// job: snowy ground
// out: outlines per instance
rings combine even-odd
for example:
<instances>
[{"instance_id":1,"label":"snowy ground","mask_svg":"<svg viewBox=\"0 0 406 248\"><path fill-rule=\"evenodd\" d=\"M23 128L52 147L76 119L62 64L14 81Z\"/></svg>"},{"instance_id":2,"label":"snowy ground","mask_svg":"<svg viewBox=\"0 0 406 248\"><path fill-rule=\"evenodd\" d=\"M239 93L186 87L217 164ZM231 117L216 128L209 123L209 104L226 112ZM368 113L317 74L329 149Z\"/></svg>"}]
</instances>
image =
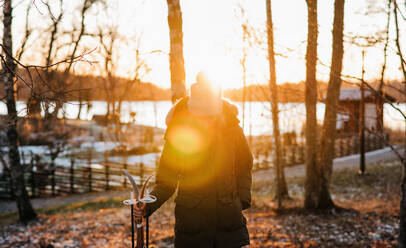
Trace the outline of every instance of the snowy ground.
<instances>
[{"instance_id":1,"label":"snowy ground","mask_svg":"<svg viewBox=\"0 0 406 248\"><path fill-rule=\"evenodd\" d=\"M83 154L79 157L75 157L76 165L86 165L88 161L86 154L90 148L92 151L92 163L96 164L104 161L103 154L105 151L109 151L121 145L117 142L105 141L107 142L98 142L86 140L81 140L81 143L79 147L67 146L67 149L59 154L55 161L55 165L69 167L71 163L72 154ZM146 167L154 168L156 163L157 156L159 156L159 153L146 153L148 154L124 156L111 156L108 158L111 162L135 164L143 163ZM40 156L42 162L50 163L50 159L49 155L50 151L47 146L20 146L19 149L21 155L21 163L26 164L30 162L33 156L38 155ZM2 152L7 152L9 148L5 147L0 148ZM0 163L0 174L3 170L2 166Z\"/></svg>"}]
</instances>

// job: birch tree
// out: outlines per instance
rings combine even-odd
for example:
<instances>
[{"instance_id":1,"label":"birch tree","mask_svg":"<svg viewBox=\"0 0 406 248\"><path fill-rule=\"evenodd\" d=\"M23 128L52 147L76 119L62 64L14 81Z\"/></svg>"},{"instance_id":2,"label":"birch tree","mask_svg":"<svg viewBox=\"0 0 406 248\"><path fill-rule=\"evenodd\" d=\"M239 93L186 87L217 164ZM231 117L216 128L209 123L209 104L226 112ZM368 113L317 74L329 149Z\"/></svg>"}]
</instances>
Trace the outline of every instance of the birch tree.
<instances>
[{"instance_id":1,"label":"birch tree","mask_svg":"<svg viewBox=\"0 0 406 248\"><path fill-rule=\"evenodd\" d=\"M26 222L35 218L36 214L30 202L28 194L25 187L24 176L24 170L23 166L20 162L20 156L18 148L18 141L17 120L18 122L16 107L15 77L16 69L16 64L13 57L12 28L12 19L13 17L12 12L13 8L12 6L13 0L4 1L3 8L3 44L1 45L3 52L1 56L2 62L2 68L1 77L6 93L7 119L7 126L8 152L12 185L16 200L20 221Z\"/></svg>"}]
</instances>

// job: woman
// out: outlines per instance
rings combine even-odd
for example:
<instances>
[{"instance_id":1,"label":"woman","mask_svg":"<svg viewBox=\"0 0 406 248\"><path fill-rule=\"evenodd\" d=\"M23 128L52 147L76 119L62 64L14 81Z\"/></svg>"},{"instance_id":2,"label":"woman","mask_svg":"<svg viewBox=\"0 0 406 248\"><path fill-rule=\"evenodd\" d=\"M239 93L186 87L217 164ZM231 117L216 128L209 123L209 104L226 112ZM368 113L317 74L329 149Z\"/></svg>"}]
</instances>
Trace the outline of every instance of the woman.
<instances>
[{"instance_id":1,"label":"woman","mask_svg":"<svg viewBox=\"0 0 406 248\"><path fill-rule=\"evenodd\" d=\"M197 77L197 82L191 86L191 95L179 101L169 112L166 120L167 128L165 135L165 143L157 173L155 186L151 194L157 197L157 201L135 210L135 217L139 219L150 215L156 210L177 191L175 214L175 248L232 248L249 247L249 235L242 210L249 208L251 203L251 180L252 156L242 130L238 125L237 108L221 98L220 90L212 87L206 75L200 71Z\"/></svg>"}]
</instances>

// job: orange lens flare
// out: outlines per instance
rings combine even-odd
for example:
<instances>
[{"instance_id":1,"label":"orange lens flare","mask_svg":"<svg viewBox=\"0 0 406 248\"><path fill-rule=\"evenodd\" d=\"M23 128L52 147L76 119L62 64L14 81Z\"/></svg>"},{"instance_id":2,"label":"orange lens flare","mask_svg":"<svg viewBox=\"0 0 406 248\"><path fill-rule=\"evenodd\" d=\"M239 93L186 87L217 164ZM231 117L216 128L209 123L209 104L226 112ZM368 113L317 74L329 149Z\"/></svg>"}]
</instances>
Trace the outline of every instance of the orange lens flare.
<instances>
[{"instance_id":1,"label":"orange lens flare","mask_svg":"<svg viewBox=\"0 0 406 248\"><path fill-rule=\"evenodd\" d=\"M185 126L180 126L173 129L169 135L168 139L176 150L181 153L188 155L199 152L207 148L207 145L204 138L201 133L197 130L191 127Z\"/></svg>"}]
</instances>

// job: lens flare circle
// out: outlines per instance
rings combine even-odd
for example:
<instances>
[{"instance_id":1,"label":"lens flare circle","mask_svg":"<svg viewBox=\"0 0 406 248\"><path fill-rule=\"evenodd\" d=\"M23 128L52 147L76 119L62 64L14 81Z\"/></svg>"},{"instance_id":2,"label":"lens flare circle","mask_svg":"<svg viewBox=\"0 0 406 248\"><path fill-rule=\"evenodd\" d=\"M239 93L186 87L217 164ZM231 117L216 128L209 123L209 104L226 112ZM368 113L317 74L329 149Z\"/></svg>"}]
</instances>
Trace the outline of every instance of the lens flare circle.
<instances>
[{"instance_id":1,"label":"lens flare circle","mask_svg":"<svg viewBox=\"0 0 406 248\"><path fill-rule=\"evenodd\" d=\"M186 154L191 154L199 152L202 150L206 148L205 141L204 143L204 138L200 132L194 128L185 125L183 126L179 126L174 128L171 132L169 137L168 137L172 145L180 152Z\"/></svg>"}]
</instances>

